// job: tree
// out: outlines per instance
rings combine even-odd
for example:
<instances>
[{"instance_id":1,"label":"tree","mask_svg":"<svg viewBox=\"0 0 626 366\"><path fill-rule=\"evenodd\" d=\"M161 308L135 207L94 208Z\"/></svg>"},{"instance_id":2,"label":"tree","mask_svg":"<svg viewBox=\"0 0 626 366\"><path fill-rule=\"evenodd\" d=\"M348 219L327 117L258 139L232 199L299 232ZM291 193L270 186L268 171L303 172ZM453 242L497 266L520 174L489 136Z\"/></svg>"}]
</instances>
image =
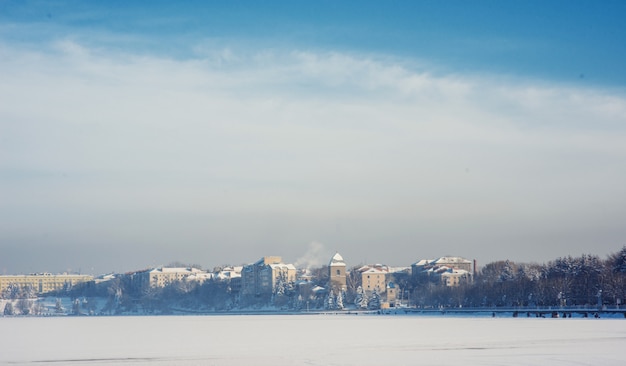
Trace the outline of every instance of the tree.
<instances>
[{"instance_id":1,"label":"tree","mask_svg":"<svg viewBox=\"0 0 626 366\"><path fill-rule=\"evenodd\" d=\"M376 288L372 293L372 295L368 303L368 309L372 310L376 310L380 309L381 305L381 301L380 296L377 291Z\"/></svg>"},{"instance_id":2,"label":"tree","mask_svg":"<svg viewBox=\"0 0 626 366\"><path fill-rule=\"evenodd\" d=\"M361 286L358 286L355 291L354 305L355 305L357 309L360 308L360 305L363 298L363 290Z\"/></svg>"},{"instance_id":3,"label":"tree","mask_svg":"<svg viewBox=\"0 0 626 366\"><path fill-rule=\"evenodd\" d=\"M514 271L511 262L507 259L504 263L500 271L500 273L498 277L498 282L505 282L514 280L515 276L514 275Z\"/></svg>"},{"instance_id":4,"label":"tree","mask_svg":"<svg viewBox=\"0 0 626 366\"><path fill-rule=\"evenodd\" d=\"M62 303L60 298L58 298L56 299L55 308L55 313L60 314L64 312L64 307L63 309Z\"/></svg>"},{"instance_id":5,"label":"tree","mask_svg":"<svg viewBox=\"0 0 626 366\"><path fill-rule=\"evenodd\" d=\"M9 316L11 316L15 314L15 313L12 302L7 302L5 305L4 311L4 315Z\"/></svg>"},{"instance_id":6,"label":"tree","mask_svg":"<svg viewBox=\"0 0 626 366\"><path fill-rule=\"evenodd\" d=\"M614 254L609 257L609 265L613 268L611 268L613 272L618 273L626 274L626 246L623 246L621 250Z\"/></svg>"},{"instance_id":7,"label":"tree","mask_svg":"<svg viewBox=\"0 0 626 366\"><path fill-rule=\"evenodd\" d=\"M363 290L361 286L358 286L356 292L355 301L355 305L357 309L366 309L368 305L368 298L366 294Z\"/></svg>"},{"instance_id":8,"label":"tree","mask_svg":"<svg viewBox=\"0 0 626 366\"><path fill-rule=\"evenodd\" d=\"M72 314L75 315L79 315L81 314L80 309L80 300L77 298L73 300L72 307Z\"/></svg>"},{"instance_id":9,"label":"tree","mask_svg":"<svg viewBox=\"0 0 626 366\"><path fill-rule=\"evenodd\" d=\"M43 304L43 299L42 299L35 301L31 309L32 309L31 312L33 315L39 315L43 314L45 310L45 306Z\"/></svg>"},{"instance_id":10,"label":"tree","mask_svg":"<svg viewBox=\"0 0 626 366\"><path fill-rule=\"evenodd\" d=\"M344 302L343 304L344 295L343 291L339 291L336 296L336 300L335 301L336 309L343 310L344 308Z\"/></svg>"},{"instance_id":11,"label":"tree","mask_svg":"<svg viewBox=\"0 0 626 366\"><path fill-rule=\"evenodd\" d=\"M347 291L344 300L350 302L354 301L357 291L358 287L362 286L362 279L361 274L359 271L360 265L352 267L347 273L346 276L346 285Z\"/></svg>"},{"instance_id":12,"label":"tree","mask_svg":"<svg viewBox=\"0 0 626 366\"><path fill-rule=\"evenodd\" d=\"M31 307L32 303L30 300L23 298L18 300L17 304L17 308L22 315L29 315L31 311Z\"/></svg>"},{"instance_id":13,"label":"tree","mask_svg":"<svg viewBox=\"0 0 626 366\"><path fill-rule=\"evenodd\" d=\"M311 271L312 280L315 284L323 287L327 286L328 283L330 279L329 274L329 267L326 265L323 266L318 268L313 268L309 271Z\"/></svg>"},{"instance_id":14,"label":"tree","mask_svg":"<svg viewBox=\"0 0 626 366\"><path fill-rule=\"evenodd\" d=\"M623 304L626 300L626 245L621 250L608 256L603 265L603 269L601 277L603 281L603 291L602 296L604 300L613 304Z\"/></svg>"},{"instance_id":15,"label":"tree","mask_svg":"<svg viewBox=\"0 0 626 366\"><path fill-rule=\"evenodd\" d=\"M15 283L9 283L7 287L2 293L2 298L9 299L16 299L20 297L21 290L19 285Z\"/></svg>"},{"instance_id":16,"label":"tree","mask_svg":"<svg viewBox=\"0 0 626 366\"><path fill-rule=\"evenodd\" d=\"M325 303L326 301L326 308L327 310L331 310L335 309L335 304L334 297L332 292L330 292L327 297Z\"/></svg>"}]
</instances>

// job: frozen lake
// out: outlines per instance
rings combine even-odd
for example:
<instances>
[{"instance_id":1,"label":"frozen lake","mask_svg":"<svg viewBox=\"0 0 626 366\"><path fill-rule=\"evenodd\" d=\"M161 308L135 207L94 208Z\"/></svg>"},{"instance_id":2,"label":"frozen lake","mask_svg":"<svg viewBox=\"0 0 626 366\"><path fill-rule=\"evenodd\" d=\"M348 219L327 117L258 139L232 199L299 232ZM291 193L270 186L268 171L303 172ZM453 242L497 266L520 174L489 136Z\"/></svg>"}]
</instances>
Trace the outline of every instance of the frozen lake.
<instances>
[{"instance_id":1,"label":"frozen lake","mask_svg":"<svg viewBox=\"0 0 626 366\"><path fill-rule=\"evenodd\" d=\"M123 317L32 317L0 318L0 364L17 365L142 365L385 365L621 365L626 365L626 319L573 319L455 317L407 315L362 315L262 315Z\"/></svg>"}]
</instances>

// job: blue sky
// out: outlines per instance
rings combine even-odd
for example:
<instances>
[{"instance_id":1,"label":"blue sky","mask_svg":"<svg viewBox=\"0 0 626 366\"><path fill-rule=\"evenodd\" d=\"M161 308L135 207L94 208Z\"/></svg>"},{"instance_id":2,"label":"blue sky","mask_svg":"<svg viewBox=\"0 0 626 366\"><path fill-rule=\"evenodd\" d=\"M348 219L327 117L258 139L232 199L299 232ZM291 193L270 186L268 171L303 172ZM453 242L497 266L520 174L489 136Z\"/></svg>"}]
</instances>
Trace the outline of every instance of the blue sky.
<instances>
[{"instance_id":1,"label":"blue sky","mask_svg":"<svg viewBox=\"0 0 626 366\"><path fill-rule=\"evenodd\" d=\"M624 2L540 1L421 2L411 1L371 2L158 2L130 4L123 2L4 2L0 5L0 186L3 197L0 212L0 273L76 270L95 273L132 270L177 260L209 266L250 262L263 255L281 255L290 262L321 264L338 250L350 264L374 262L405 266L420 258L459 254L483 263L499 259L540 262L570 254L594 253L603 256L624 246L626 207L626 28L621 23L626 13Z\"/></svg>"},{"instance_id":2,"label":"blue sky","mask_svg":"<svg viewBox=\"0 0 626 366\"><path fill-rule=\"evenodd\" d=\"M463 1L401 1L379 2L373 1L345 2L327 1L305 2L279 1L264 2L234 1L207 5L202 2L173 3L164 1L130 4L126 2L21 2L9 1L2 4L2 19L4 24L27 26L17 31L9 29L3 33L6 40L37 42L69 36L89 44L156 52L173 57L194 57L193 48L200 42L239 42L246 46L327 49L374 53L429 60L449 71L510 73L576 82L581 76L594 83L623 86L626 80L623 60L625 56L623 17L626 12L626 5L620 1L605 1L600 4L592 1L480 1L469 4Z\"/></svg>"}]
</instances>

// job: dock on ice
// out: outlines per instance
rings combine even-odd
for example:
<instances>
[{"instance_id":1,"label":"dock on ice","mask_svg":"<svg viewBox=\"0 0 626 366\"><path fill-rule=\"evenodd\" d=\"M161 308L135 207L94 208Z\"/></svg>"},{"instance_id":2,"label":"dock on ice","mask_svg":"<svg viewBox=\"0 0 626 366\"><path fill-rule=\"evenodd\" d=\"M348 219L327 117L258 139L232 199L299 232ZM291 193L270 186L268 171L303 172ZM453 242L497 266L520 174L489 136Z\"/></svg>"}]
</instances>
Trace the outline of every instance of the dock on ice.
<instances>
[{"instance_id":1,"label":"dock on ice","mask_svg":"<svg viewBox=\"0 0 626 366\"><path fill-rule=\"evenodd\" d=\"M407 313L438 314L491 314L492 316L535 317L569 318L573 315L598 318L604 315L609 315L621 314L626 319L626 308L622 307L617 307L611 308L603 307L599 308L595 307L493 307L467 308L459 307L457 308L449 307L443 308L404 308L403 310Z\"/></svg>"}]
</instances>

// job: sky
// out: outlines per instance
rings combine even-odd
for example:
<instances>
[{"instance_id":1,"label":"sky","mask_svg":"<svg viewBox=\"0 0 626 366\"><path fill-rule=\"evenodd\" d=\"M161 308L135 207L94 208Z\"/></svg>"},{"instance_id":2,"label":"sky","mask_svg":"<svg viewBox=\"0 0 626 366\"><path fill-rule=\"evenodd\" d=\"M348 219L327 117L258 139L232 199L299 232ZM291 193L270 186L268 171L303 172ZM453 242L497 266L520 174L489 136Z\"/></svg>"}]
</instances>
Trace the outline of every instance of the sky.
<instances>
[{"instance_id":1,"label":"sky","mask_svg":"<svg viewBox=\"0 0 626 366\"><path fill-rule=\"evenodd\" d=\"M626 26L626 3L619 1L446 1L318 1L140 2L104 1L1 1L0 12L0 274L70 271L93 274L131 271L178 261L207 267L255 262L261 256L274 255L301 266L323 266L338 251L350 266L367 263L407 266L420 259L451 255L477 260L479 266L497 260L540 263L568 255L594 254L603 257L626 246Z\"/></svg>"}]
</instances>

